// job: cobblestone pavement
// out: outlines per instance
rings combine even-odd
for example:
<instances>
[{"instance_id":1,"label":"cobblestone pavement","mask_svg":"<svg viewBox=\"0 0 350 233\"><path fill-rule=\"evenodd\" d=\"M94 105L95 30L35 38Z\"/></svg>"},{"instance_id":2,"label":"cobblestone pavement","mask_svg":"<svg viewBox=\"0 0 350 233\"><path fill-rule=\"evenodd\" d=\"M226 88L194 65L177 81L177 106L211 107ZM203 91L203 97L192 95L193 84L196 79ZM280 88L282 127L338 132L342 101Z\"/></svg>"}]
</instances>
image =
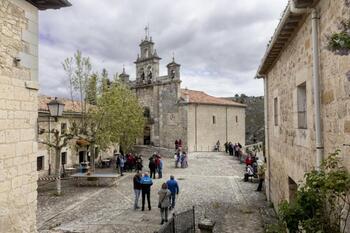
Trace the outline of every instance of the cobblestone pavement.
<instances>
[{"instance_id":1,"label":"cobblestone pavement","mask_svg":"<svg viewBox=\"0 0 350 233\"><path fill-rule=\"evenodd\" d=\"M157 231L160 226L160 215L157 205L157 193L162 183L168 179L170 174L174 174L180 185L180 193L175 211L179 212L195 206L197 221L205 216L216 221L215 232L235 232L239 233L252 232L258 233L263 231L263 214L268 208L263 193L254 192L258 184L250 182L242 182L244 167L234 158L223 153L202 152L189 154L189 167L185 169L174 168L174 163L172 159L165 159L164 179L155 179L151 195L152 211L133 211L133 197L132 180L133 174L129 173L117 180L116 185L106 185L101 187L87 186L75 187L71 180L63 181L63 187L64 195L59 197L54 195L54 183L39 187L38 208L38 226L39 232L71 232L82 233L99 232L103 233L116 232L145 233Z\"/></svg>"}]
</instances>

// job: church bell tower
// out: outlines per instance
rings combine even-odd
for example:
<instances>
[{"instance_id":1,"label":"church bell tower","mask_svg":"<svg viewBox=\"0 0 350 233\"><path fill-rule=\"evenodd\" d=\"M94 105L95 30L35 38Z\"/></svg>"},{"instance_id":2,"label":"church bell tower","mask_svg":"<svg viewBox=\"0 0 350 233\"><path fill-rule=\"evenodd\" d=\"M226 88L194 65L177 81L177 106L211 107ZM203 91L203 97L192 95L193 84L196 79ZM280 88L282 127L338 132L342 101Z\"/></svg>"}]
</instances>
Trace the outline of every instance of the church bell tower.
<instances>
[{"instance_id":1,"label":"church bell tower","mask_svg":"<svg viewBox=\"0 0 350 233\"><path fill-rule=\"evenodd\" d=\"M140 48L140 52L138 56L136 61L134 62L136 65L136 78L137 84L150 84L154 82L155 78L159 76L159 62L161 59L154 48L154 42L152 41L152 37L149 36L149 30L147 26L145 29L145 37L141 42L139 46Z\"/></svg>"}]
</instances>

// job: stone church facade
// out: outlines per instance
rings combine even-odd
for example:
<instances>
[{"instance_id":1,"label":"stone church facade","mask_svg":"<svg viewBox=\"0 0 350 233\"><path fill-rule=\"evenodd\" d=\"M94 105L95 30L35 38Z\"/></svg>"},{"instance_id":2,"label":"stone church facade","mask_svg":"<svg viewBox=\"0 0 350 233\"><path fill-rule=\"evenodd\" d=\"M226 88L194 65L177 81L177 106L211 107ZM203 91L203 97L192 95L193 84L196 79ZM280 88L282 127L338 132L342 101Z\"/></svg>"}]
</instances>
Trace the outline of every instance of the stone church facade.
<instances>
[{"instance_id":1,"label":"stone church facade","mask_svg":"<svg viewBox=\"0 0 350 233\"><path fill-rule=\"evenodd\" d=\"M258 72L258 78L263 78L265 85L265 120L267 167L266 180L267 186L266 191L269 199L277 206L281 200L294 200L297 185L303 182L305 172L318 167L323 158L337 149L341 149L341 154L345 167L350 168L350 149L349 145L350 139L350 86L349 71L350 57L337 55L327 49L328 36L335 32L339 32L339 25L342 19L348 20L350 16L350 11L345 1L323 0L313 1L295 0L293 6L289 3L264 57ZM309 7L309 11L301 11L300 7ZM319 102L319 113L316 107ZM319 80L318 85L315 79ZM318 141L318 132L320 137Z\"/></svg>"},{"instance_id":2,"label":"stone church facade","mask_svg":"<svg viewBox=\"0 0 350 233\"><path fill-rule=\"evenodd\" d=\"M218 140L223 144L226 141L245 143L245 105L228 100L207 95L203 92L181 89L180 64L176 63L174 56L171 62L167 64L167 74L162 76L159 73L159 67L161 58L158 55L151 37L146 36L144 40L140 43L140 53L135 61L136 69L136 80L130 81L129 76L124 69L119 78L133 89L140 103L144 108L144 114L147 119L143 137L137 140L137 145L151 145L164 148L174 148L174 143L176 139L182 139L185 150L192 151L211 151Z\"/></svg>"}]
</instances>

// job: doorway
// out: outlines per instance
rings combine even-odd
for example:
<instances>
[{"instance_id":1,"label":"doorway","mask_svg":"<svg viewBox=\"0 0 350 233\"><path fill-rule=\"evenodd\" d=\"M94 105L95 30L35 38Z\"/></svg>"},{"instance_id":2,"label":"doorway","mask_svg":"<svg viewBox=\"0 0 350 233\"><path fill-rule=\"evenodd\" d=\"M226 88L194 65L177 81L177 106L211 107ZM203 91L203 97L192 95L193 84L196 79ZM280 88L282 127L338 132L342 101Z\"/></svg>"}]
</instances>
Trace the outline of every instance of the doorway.
<instances>
[{"instance_id":1,"label":"doorway","mask_svg":"<svg viewBox=\"0 0 350 233\"><path fill-rule=\"evenodd\" d=\"M151 130L149 126L146 126L144 129L144 145L150 145L151 143Z\"/></svg>"}]
</instances>

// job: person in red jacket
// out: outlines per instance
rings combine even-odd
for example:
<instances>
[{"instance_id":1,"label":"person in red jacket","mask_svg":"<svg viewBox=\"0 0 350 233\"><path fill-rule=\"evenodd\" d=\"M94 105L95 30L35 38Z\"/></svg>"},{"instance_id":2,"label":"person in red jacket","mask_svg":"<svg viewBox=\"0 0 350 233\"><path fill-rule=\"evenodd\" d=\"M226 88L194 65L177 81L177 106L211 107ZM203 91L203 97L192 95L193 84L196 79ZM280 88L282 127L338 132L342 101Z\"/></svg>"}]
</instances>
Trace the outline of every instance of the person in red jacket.
<instances>
[{"instance_id":1,"label":"person in red jacket","mask_svg":"<svg viewBox=\"0 0 350 233\"><path fill-rule=\"evenodd\" d=\"M250 165L251 167L253 163L253 159L250 153L247 158L246 157L245 162L246 166Z\"/></svg>"}]
</instances>

